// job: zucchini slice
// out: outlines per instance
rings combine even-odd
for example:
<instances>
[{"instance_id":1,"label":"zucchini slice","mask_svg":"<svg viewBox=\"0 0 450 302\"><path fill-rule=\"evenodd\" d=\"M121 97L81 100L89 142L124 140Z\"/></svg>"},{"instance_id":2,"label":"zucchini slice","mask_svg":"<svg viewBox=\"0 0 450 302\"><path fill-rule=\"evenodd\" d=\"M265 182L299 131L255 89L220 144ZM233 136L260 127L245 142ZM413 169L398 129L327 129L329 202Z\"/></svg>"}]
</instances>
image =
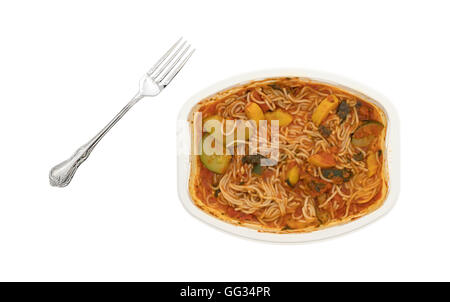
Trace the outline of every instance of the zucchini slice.
<instances>
[{"instance_id":1,"label":"zucchini slice","mask_svg":"<svg viewBox=\"0 0 450 302\"><path fill-rule=\"evenodd\" d=\"M229 165L232 158L232 154L231 156L228 151L223 146L223 152L220 152L223 154L217 154L213 152L211 153L213 154L207 154L204 152L205 146L204 142L207 136L204 136L202 140L203 147L202 150L202 154L200 155L200 159L203 165L209 170L215 173L220 174L224 174L227 169Z\"/></svg>"},{"instance_id":2,"label":"zucchini slice","mask_svg":"<svg viewBox=\"0 0 450 302\"><path fill-rule=\"evenodd\" d=\"M221 116L217 115L213 115L208 117L203 120L203 132L206 132L211 134L215 132L216 130L215 124L219 125L220 124L218 131L219 131L223 130L221 129L223 121L223 119ZM207 123L210 121L216 121L216 123Z\"/></svg>"},{"instance_id":3,"label":"zucchini slice","mask_svg":"<svg viewBox=\"0 0 450 302\"><path fill-rule=\"evenodd\" d=\"M384 130L384 125L377 121L370 120L365 122L360 126L358 128L352 135L352 139L351 140L352 144L358 147L365 147L370 145L380 134Z\"/></svg>"},{"instance_id":4,"label":"zucchini slice","mask_svg":"<svg viewBox=\"0 0 450 302\"><path fill-rule=\"evenodd\" d=\"M286 180L289 186L293 187L298 183L300 175L300 169L298 165L296 164L288 170L287 175L287 180Z\"/></svg>"}]
</instances>

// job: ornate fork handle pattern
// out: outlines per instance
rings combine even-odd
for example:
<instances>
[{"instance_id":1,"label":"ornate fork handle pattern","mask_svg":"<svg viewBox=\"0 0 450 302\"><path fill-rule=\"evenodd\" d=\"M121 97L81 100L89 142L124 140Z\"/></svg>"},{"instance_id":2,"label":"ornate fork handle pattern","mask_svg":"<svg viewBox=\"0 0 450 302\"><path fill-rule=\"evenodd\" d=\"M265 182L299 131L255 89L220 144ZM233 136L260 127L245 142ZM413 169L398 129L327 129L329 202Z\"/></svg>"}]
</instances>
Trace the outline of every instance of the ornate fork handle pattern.
<instances>
[{"instance_id":1,"label":"ornate fork handle pattern","mask_svg":"<svg viewBox=\"0 0 450 302\"><path fill-rule=\"evenodd\" d=\"M141 99L147 96L156 96L168 85L183 67L195 50L188 52L190 45L185 48L186 42L180 43L182 39L179 39L156 63L144 76L140 82L139 92L135 96L99 133L88 142L82 146L68 159L62 162L51 169L49 175L49 181L52 186L63 187L67 186L71 181L78 168L88 157L98 143L115 124Z\"/></svg>"},{"instance_id":2,"label":"ornate fork handle pattern","mask_svg":"<svg viewBox=\"0 0 450 302\"><path fill-rule=\"evenodd\" d=\"M49 178L51 186L64 187L69 184L78 168L88 157L98 143L105 135L129 110L135 104L144 97L142 95L138 94L94 137L88 142L82 146L68 159L62 162L54 167L50 170Z\"/></svg>"}]
</instances>

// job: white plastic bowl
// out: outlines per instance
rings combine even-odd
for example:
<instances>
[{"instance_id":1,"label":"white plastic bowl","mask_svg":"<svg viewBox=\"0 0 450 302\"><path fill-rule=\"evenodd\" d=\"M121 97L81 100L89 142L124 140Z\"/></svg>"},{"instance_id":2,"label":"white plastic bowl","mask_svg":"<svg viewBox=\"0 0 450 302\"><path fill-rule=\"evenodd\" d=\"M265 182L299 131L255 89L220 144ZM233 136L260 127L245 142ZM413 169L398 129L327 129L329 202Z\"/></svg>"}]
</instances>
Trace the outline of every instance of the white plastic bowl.
<instances>
[{"instance_id":1,"label":"white plastic bowl","mask_svg":"<svg viewBox=\"0 0 450 302\"><path fill-rule=\"evenodd\" d=\"M374 221L391 210L398 198L400 181L399 177L400 169L399 146L399 122L397 112L392 104L387 98L375 91L354 81L333 74L303 69L274 69L242 74L212 85L189 98L183 106L178 116L177 141L178 195L183 205L190 214L208 224L226 232L252 239L282 243L299 243L327 238L350 232ZM386 139L388 174L388 192L383 205L376 210L356 220L343 224L307 233L296 233L282 234L263 232L253 229L225 222L199 209L192 200L189 192L190 156L191 133L187 120L192 107L205 98L225 89L252 81L275 77L284 77L288 76L306 78L344 88L345 90L368 97L385 112L388 123Z\"/></svg>"}]
</instances>

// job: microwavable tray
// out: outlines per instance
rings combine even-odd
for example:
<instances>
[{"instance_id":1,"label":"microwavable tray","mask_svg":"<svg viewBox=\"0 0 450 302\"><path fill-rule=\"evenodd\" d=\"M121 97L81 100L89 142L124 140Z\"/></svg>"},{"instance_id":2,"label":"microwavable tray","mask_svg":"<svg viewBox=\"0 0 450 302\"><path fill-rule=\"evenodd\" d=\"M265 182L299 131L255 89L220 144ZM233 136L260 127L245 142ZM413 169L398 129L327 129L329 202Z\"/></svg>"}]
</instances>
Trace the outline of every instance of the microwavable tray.
<instances>
[{"instance_id":1,"label":"microwavable tray","mask_svg":"<svg viewBox=\"0 0 450 302\"><path fill-rule=\"evenodd\" d=\"M272 70L259 71L235 76L215 84L199 92L187 100L180 111L177 123L177 178L178 194L181 201L186 210L195 217L212 226L229 233L252 239L282 243L298 243L328 238L352 231L373 222L390 211L398 198L400 181L400 157L399 126L398 114L391 102L385 97L372 89L354 81L332 74L317 71L300 69L278 69ZM188 117L193 107L202 100L220 91L250 82L274 77L298 77L315 82L333 85L339 87L368 101L375 104L385 112L387 119L386 148L387 154L385 163L388 168L388 190L386 198L382 206L376 210L358 219L344 224L306 233L296 233L282 234L263 232L242 226L235 225L218 219L203 211L194 204L189 192L189 180L191 159L191 133L188 121Z\"/></svg>"}]
</instances>

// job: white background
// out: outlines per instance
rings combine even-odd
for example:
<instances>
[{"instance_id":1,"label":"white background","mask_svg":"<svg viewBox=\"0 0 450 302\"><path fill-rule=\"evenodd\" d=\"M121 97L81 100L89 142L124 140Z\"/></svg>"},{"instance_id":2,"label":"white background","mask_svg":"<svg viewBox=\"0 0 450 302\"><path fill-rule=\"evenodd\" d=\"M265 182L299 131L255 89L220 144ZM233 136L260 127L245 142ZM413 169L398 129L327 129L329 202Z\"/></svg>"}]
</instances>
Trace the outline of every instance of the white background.
<instances>
[{"instance_id":1,"label":"white background","mask_svg":"<svg viewBox=\"0 0 450 302\"><path fill-rule=\"evenodd\" d=\"M449 157L450 8L447 1L240 1L3 1L0 5L0 135L0 280L21 281L352 281L449 280L450 261L449 230ZM377 90L389 98L398 109L401 123L401 193L397 204L388 215L361 230L329 240L299 245L278 245L251 241L220 232L195 219L185 211L178 199L176 189L176 119L180 108L187 98L204 87L238 73L276 67L293 67L317 69L349 77ZM183 71L159 97L142 101L109 133L79 170L70 186L63 189L49 187L48 171L55 164L66 158L105 125L136 92L138 79L181 34L198 49Z\"/></svg>"}]
</instances>

